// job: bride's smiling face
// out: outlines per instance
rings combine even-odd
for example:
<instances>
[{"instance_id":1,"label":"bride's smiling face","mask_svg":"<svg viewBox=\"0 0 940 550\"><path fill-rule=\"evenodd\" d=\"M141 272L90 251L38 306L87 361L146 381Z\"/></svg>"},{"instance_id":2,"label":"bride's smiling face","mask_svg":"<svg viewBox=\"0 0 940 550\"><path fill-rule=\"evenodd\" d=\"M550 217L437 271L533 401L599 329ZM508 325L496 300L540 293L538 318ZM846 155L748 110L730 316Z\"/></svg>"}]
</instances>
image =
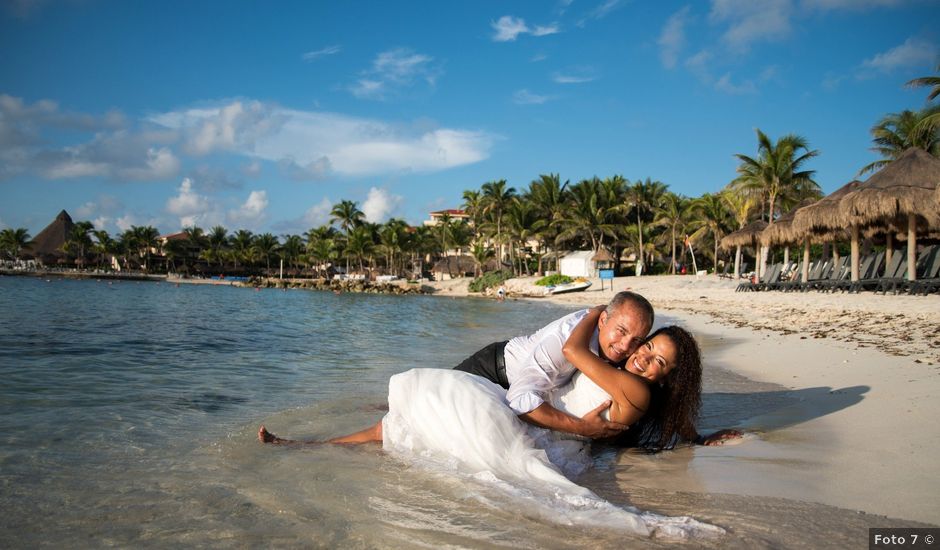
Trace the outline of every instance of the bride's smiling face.
<instances>
[{"instance_id":1,"label":"bride's smiling face","mask_svg":"<svg viewBox=\"0 0 940 550\"><path fill-rule=\"evenodd\" d=\"M660 334L642 344L633 355L629 357L624 366L625 370L653 382L659 381L675 368L677 357L676 346L668 336Z\"/></svg>"}]
</instances>

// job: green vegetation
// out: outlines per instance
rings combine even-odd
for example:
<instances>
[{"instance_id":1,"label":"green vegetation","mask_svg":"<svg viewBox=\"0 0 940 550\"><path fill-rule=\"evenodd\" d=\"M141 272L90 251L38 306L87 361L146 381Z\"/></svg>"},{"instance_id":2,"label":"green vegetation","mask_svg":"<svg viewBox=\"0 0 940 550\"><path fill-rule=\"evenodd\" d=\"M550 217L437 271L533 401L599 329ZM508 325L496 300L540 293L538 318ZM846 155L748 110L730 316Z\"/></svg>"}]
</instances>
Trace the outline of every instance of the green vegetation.
<instances>
[{"instance_id":1,"label":"green vegetation","mask_svg":"<svg viewBox=\"0 0 940 550\"><path fill-rule=\"evenodd\" d=\"M536 285L543 286L553 286L570 283L574 281L574 279L568 276L559 274L554 274L542 278L535 282Z\"/></svg>"},{"instance_id":2,"label":"green vegetation","mask_svg":"<svg viewBox=\"0 0 940 550\"><path fill-rule=\"evenodd\" d=\"M476 278L469 284L468 288L470 292L483 292L487 289L497 287L503 284L505 280L513 277L512 273L507 271L500 270L489 272L481 276Z\"/></svg>"}]
</instances>

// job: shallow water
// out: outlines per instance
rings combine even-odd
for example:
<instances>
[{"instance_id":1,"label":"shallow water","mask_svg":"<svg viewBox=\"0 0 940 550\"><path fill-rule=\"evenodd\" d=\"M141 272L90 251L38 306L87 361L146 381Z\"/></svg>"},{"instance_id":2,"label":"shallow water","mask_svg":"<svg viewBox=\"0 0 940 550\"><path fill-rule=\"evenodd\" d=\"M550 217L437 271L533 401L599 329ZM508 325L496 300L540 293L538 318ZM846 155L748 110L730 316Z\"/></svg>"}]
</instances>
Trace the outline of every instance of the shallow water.
<instances>
[{"instance_id":1,"label":"shallow water","mask_svg":"<svg viewBox=\"0 0 940 550\"><path fill-rule=\"evenodd\" d=\"M533 330L571 309L540 303L240 289L221 287L0 277L0 492L0 541L5 546L165 546L173 544L225 546L414 547L489 547L549 548L668 545L555 518L521 504L517 497L490 485L385 456L378 448L319 446L297 449L263 446L254 439L259 422L281 434L298 438L322 438L359 429L381 418L388 376L415 366L452 366L486 343ZM688 449L652 456L598 449L595 469L578 481L613 502L673 515L689 515L724 527L730 533L719 541L691 540L694 546L743 548L788 546L839 547L864 544L868 527L912 524L794 500L727 494L699 485L689 473L700 450ZM799 397L781 388L750 381L712 366L707 367L702 426L719 429L792 404ZM676 484L648 482L676 478ZM718 344L704 339L703 350Z\"/></svg>"}]
</instances>

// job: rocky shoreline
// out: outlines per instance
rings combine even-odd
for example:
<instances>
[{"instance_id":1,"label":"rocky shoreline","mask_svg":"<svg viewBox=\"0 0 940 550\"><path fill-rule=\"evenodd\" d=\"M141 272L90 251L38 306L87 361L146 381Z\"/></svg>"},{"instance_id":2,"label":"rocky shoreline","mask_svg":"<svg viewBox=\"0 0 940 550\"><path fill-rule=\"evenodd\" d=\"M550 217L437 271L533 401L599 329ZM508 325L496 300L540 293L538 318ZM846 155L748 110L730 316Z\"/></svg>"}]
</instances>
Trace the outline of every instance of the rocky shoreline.
<instances>
[{"instance_id":1,"label":"rocky shoreline","mask_svg":"<svg viewBox=\"0 0 940 550\"><path fill-rule=\"evenodd\" d=\"M331 291L337 293L357 293L402 295L431 294L436 291L433 287L419 283L410 283L406 281L375 282L363 280L328 280L324 278L314 279L287 279L254 277L246 281L232 281L232 286L243 287L285 289L302 289L320 291Z\"/></svg>"}]
</instances>

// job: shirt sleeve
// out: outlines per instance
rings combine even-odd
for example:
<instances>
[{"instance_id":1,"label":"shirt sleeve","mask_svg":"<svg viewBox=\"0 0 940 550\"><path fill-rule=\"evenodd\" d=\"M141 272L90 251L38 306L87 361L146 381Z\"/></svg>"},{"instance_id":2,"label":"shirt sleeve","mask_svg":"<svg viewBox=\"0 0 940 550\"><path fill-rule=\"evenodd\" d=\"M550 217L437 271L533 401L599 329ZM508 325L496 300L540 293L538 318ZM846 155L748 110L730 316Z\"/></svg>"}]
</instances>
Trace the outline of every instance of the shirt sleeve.
<instances>
[{"instance_id":1,"label":"shirt sleeve","mask_svg":"<svg viewBox=\"0 0 940 550\"><path fill-rule=\"evenodd\" d=\"M562 348L568 337L557 331L547 335L534 347L533 351L520 367L519 374L509 387L507 394L509 405L518 415L530 412L547 400L549 392L561 384L567 381L567 371L563 368L567 361L563 356Z\"/></svg>"}]
</instances>

